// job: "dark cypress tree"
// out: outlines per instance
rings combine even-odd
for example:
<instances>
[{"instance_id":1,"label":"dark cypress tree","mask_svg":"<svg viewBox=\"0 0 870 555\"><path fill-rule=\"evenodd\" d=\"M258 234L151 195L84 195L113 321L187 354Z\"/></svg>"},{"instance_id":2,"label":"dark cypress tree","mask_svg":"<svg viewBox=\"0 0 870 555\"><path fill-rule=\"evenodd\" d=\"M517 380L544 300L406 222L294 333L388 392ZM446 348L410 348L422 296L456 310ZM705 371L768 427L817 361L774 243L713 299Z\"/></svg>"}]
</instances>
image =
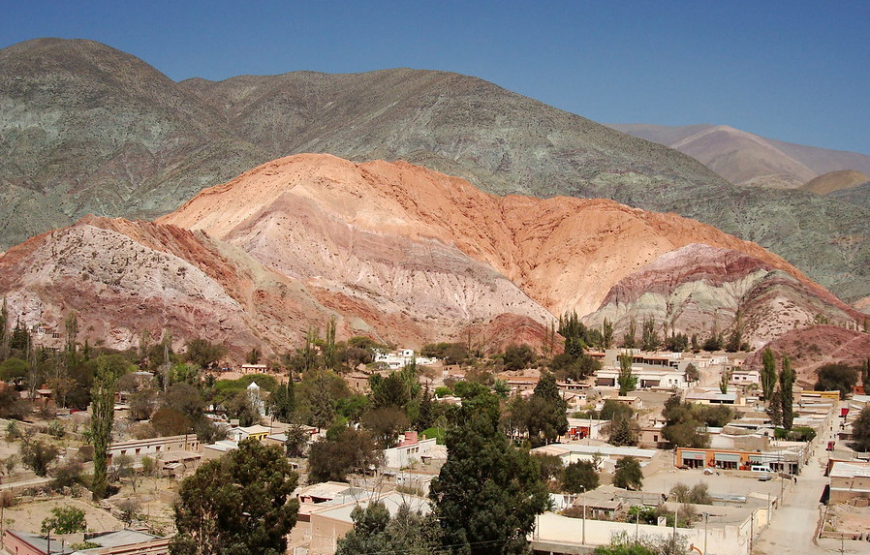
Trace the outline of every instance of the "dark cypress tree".
<instances>
[{"instance_id":1,"label":"dark cypress tree","mask_svg":"<svg viewBox=\"0 0 870 555\"><path fill-rule=\"evenodd\" d=\"M795 379L794 371L792 370L788 356L783 356L782 365L782 369L780 375L780 394L782 405L782 417L783 427L788 430L792 428L794 416L793 411L793 386Z\"/></svg>"},{"instance_id":2,"label":"dark cypress tree","mask_svg":"<svg viewBox=\"0 0 870 555\"><path fill-rule=\"evenodd\" d=\"M765 399L769 401L775 387L777 377L775 356L769 347L765 349L763 356L763 367L761 373L762 390Z\"/></svg>"}]
</instances>

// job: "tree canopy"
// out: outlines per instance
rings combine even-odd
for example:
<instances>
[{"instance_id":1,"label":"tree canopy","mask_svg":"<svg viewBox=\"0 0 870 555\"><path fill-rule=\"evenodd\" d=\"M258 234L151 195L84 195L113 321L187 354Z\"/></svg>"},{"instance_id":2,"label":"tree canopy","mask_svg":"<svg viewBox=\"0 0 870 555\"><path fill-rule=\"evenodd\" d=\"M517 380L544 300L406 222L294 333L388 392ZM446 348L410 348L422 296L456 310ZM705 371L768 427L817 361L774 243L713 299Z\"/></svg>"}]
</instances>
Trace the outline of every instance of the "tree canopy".
<instances>
[{"instance_id":1,"label":"tree canopy","mask_svg":"<svg viewBox=\"0 0 870 555\"><path fill-rule=\"evenodd\" d=\"M548 494L536 463L527 451L514 447L498 429L497 397L487 391L480 391L466 403L464 398L456 426L449 429L446 435L448 459L430 488L430 497L435 505L435 516L440 524L446 545L458 546L457 551L474 555L481 554L524 553L528 547L527 535L534 529L535 516L543 512L549 505ZM495 414L486 409L495 403Z\"/></svg>"},{"instance_id":2,"label":"tree canopy","mask_svg":"<svg viewBox=\"0 0 870 555\"><path fill-rule=\"evenodd\" d=\"M631 456L626 456L616 462L613 484L617 487L628 489L639 490L642 488L643 478L643 473L639 461L635 458Z\"/></svg>"},{"instance_id":3,"label":"tree canopy","mask_svg":"<svg viewBox=\"0 0 870 555\"><path fill-rule=\"evenodd\" d=\"M400 507L395 517L391 519L390 514L382 502L373 502L364 507L356 506L350 515L354 523L354 528L338 541L336 555L354 555L370 553L400 553L412 555L427 555L437 552L440 541L439 529L432 517L413 512L406 503Z\"/></svg>"},{"instance_id":4,"label":"tree canopy","mask_svg":"<svg viewBox=\"0 0 870 555\"><path fill-rule=\"evenodd\" d=\"M558 437L565 434L568 428L567 413L567 403L561 396L553 374L547 373L541 377L530 400L527 415L527 426L530 438L533 444L547 444L554 443Z\"/></svg>"},{"instance_id":5,"label":"tree canopy","mask_svg":"<svg viewBox=\"0 0 870 555\"><path fill-rule=\"evenodd\" d=\"M179 492L179 500L175 508L175 517L178 533L169 545L172 555L252 555L256 554L279 555L286 551L286 536L297 520L298 502L288 498L297 485L297 479L281 449L275 446L265 446L256 440L246 440L239 443L238 449L230 452L220 459L210 460L198 468L195 474L184 480Z\"/></svg>"},{"instance_id":6,"label":"tree canopy","mask_svg":"<svg viewBox=\"0 0 870 555\"><path fill-rule=\"evenodd\" d=\"M845 364L827 364L819 368L817 372L818 377L814 389L817 391L826 391L839 390L840 394L840 399L845 399L846 395L852 392L853 386L857 383L859 376L858 370Z\"/></svg>"},{"instance_id":7,"label":"tree canopy","mask_svg":"<svg viewBox=\"0 0 870 555\"><path fill-rule=\"evenodd\" d=\"M572 493L579 493L592 490L598 487L599 483L599 476L591 461L577 461L568 465L564 470L562 476L562 483L564 491Z\"/></svg>"},{"instance_id":8,"label":"tree canopy","mask_svg":"<svg viewBox=\"0 0 870 555\"><path fill-rule=\"evenodd\" d=\"M854 449L862 451L870 451L870 407L866 407L860 412L858 417L853 424L853 431Z\"/></svg>"}]
</instances>

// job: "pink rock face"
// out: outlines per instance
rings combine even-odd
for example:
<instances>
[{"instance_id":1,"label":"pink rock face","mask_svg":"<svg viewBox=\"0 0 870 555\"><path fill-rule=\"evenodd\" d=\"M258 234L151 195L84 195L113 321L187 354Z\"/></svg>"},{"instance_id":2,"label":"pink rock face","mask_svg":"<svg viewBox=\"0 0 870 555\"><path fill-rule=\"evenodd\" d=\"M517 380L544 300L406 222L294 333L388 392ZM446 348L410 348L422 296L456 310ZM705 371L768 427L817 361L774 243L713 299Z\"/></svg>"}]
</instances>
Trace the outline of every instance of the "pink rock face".
<instances>
[{"instance_id":1,"label":"pink rock face","mask_svg":"<svg viewBox=\"0 0 870 555\"><path fill-rule=\"evenodd\" d=\"M537 199L517 196L497 197L478 190L465 181L401 162L357 164L331 156L310 154L279 159L249 171L230 182L203 191L174 212L152 223L87 217L72 226L36 237L0 256L0 294L7 296L11 312L30 324L44 324L61 329L65 314L74 309L79 315L80 329L121 349L137 344L143 331L155 339L167 328L178 342L196 337L225 342L239 353L257 344L277 353L296 347L309 324L322 328L336 317L341 336L361 335L412 346L467 337L491 347L517 341L540 343L554 316L574 309L582 316L612 304L631 305L648 293L663 296L688 284L703 283L711 290L764 274L776 276L820 306L841 308L837 300L780 258L759 247L692 220L629 208L611 201L568 198ZM733 295L709 298L692 325L701 325L713 310L733 307Z\"/></svg>"},{"instance_id":2,"label":"pink rock face","mask_svg":"<svg viewBox=\"0 0 870 555\"><path fill-rule=\"evenodd\" d=\"M820 315L831 321L852 322L861 317L854 310L840 302L824 291L743 252L697 244L692 244L663 255L637 272L619 281L609 292L600 309L585 320L592 325L600 325L605 318L614 323L618 335L624 332L633 320L639 331L643 319L654 318L659 329L666 328L668 332L709 335L715 325L718 331L729 332L736 326L738 317L743 330L743 340L756 348L792 329L809 325Z\"/></svg>"}]
</instances>

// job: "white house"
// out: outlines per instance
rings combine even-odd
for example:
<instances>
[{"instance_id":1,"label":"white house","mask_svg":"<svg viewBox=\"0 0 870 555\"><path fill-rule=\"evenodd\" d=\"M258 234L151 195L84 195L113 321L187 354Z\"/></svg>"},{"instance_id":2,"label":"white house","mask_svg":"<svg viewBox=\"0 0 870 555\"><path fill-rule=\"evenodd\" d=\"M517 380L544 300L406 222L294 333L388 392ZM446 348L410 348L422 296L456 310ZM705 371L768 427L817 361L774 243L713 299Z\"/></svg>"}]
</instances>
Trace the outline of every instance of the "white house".
<instances>
[{"instance_id":1,"label":"white house","mask_svg":"<svg viewBox=\"0 0 870 555\"><path fill-rule=\"evenodd\" d=\"M381 362L388 365L392 369L400 369L412 363L413 362L418 365L430 365L435 363L438 359L416 356L412 349L401 349L394 352L375 351L375 362Z\"/></svg>"},{"instance_id":2,"label":"white house","mask_svg":"<svg viewBox=\"0 0 870 555\"><path fill-rule=\"evenodd\" d=\"M663 367L652 368L637 366L632 366L632 374L637 380L637 389L686 389L688 385L684 371ZM620 369L615 367L604 367L596 373L596 385L607 387L616 387Z\"/></svg>"},{"instance_id":3,"label":"white house","mask_svg":"<svg viewBox=\"0 0 870 555\"><path fill-rule=\"evenodd\" d=\"M398 446L384 450L384 459L386 467L399 469L407 467L412 463L421 461L423 456L430 454L435 449L437 442L435 438L419 440L416 432L405 432L405 438Z\"/></svg>"}]
</instances>

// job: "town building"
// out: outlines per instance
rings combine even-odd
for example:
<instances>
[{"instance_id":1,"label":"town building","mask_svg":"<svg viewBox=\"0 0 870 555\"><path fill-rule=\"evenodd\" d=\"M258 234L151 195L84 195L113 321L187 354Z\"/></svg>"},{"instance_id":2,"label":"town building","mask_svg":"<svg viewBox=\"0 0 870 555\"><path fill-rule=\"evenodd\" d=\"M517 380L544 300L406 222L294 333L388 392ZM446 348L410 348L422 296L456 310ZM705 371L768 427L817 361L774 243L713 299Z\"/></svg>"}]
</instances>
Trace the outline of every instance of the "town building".
<instances>
[{"instance_id":1,"label":"town building","mask_svg":"<svg viewBox=\"0 0 870 555\"><path fill-rule=\"evenodd\" d=\"M864 507L870 506L870 463L862 461L835 461L831 466L828 474L830 479L830 504L847 503Z\"/></svg>"},{"instance_id":2,"label":"town building","mask_svg":"<svg viewBox=\"0 0 870 555\"><path fill-rule=\"evenodd\" d=\"M679 390L687 388L689 384L686 380L685 372L665 366L652 367L636 366L632 365L632 376L637 379L637 389ZM620 371L619 367L605 367L596 372L595 385L602 387L617 387Z\"/></svg>"},{"instance_id":3,"label":"town building","mask_svg":"<svg viewBox=\"0 0 870 555\"><path fill-rule=\"evenodd\" d=\"M400 469L408 466L416 462L420 462L436 450L438 441L434 438L428 439L424 437L420 440L416 431L406 431L403 439L397 446L390 448L384 450L384 466L388 468Z\"/></svg>"},{"instance_id":4,"label":"town building","mask_svg":"<svg viewBox=\"0 0 870 555\"><path fill-rule=\"evenodd\" d=\"M749 471L754 466L765 466L773 472L781 472L789 474L799 474L807 456L807 444L793 444L784 449L763 451L752 451L733 449L676 447L674 464L679 467L696 468L707 468L723 470L744 470Z\"/></svg>"},{"instance_id":5,"label":"town building","mask_svg":"<svg viewBox=\"0 0 870 555\"><path fill-rule=\"evenodd\" d=\"M143 532L142 531L126 530L83 535L85 540L98 546L87 549L76 550L60 539L9 530L5 531L3 536L5 551L13 555L50 555L85 555L168 555L170 538L164 538Z\"/></svg>"}]
</instances>

